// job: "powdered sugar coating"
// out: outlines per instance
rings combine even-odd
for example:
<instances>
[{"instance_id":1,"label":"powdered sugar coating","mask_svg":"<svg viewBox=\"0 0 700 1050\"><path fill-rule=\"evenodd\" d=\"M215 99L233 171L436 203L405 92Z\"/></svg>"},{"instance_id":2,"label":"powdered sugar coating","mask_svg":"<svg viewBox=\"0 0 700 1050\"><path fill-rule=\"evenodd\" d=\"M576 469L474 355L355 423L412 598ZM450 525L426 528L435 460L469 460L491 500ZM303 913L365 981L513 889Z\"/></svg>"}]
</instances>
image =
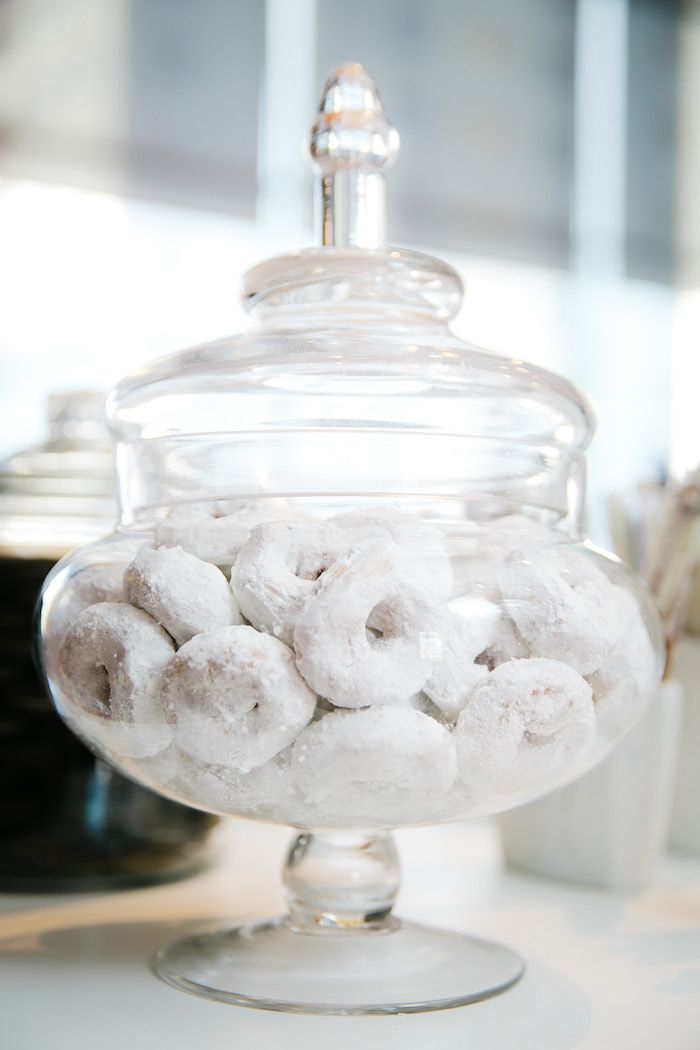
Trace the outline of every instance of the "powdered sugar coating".
<instances>
[{"instance_id":1,"label":"powdered sugar coating","mask_svg":"<svg viewBox=\"0 0 700 1050\"><path fill-rule=\"evenodd\" d=\"M309 725L299 736L291 751L292 774L306 805L316 818L332 825L334 821L344 826L351 819L372 826L397 822L414 822L435 812L452 786L456 773L456 758L452 737L446 728L421 712L403 706L368 708L356 711L336 711Z\"/></svg>"},{"instance_id":2,"label":"powdered sugar coating","mask_svg":"<svg viewBox=\"0 0 700 1050\"><path fill-rule=\"evenodd\" d=\"M227 768L243 773L262 765L290 744L313 715L316 698L296 670L293 654L281 641L247 626L228 626L197 636L181 647L164 674L163 699L170 720L174 723L177 746L196 763Z\"/></svg>"},{"instance_id":3,"label":"powdered sugar coating","mask_svg":"<svg viewBox=\"0 0 700 1050\"><path fill-rule=\"evenodd\" d=\"M449 597L452 584L452 570L445 544L445 535L438 527L416 514L406 513L392 508L372 507L364 510L351 511L336 515L330 519L331 523L347 532L349 543L352 549L375 543L390 543L399 551L404 551L411 559L415 579L437 600L444 600Z\"/></svg>"},{"instance_id":4,"label":"powdered sugar coating","mask_svg":"<svg viewBox=\"0 0 700 1050\"><path fill-rule=\"evenodd\" d=\"M615 607L613 586L606 576L592 561L576 551L560 549L513 551L506 555L499 572L499 582L506 609L528 647L530 655L560 660L568 663L582 675L592 674L602 665L617 640L620 628Z\"/></svg>"},{"instance_id":5,"label":"powdered sugar coating","mask_svg":"<svg viewBox=\"0 0 700 1050\"><path fill-rule=\"evenodd\" d=\"M291 521L267 523L256 526L238 556L231 574L231 586L243 614L257 628L268 632L291 645L296 620L304 603L317 588L325 573L347 550L347 536L332 525Z\"/></svg>"},{"instance_id":6,"label":"powdered sugar coating","mask_svg":"<svg viewBox=\"0 0 700 1050\"><path fill-rule=\"evenodd\" d=\"M143 761L161 754L169 747L173 738L172 728L161 716L160 709L156 713L156 717L147 722L140 718L136 721L119 721L82 710L77 717L69 715L69 719L75 726L77 732L88 744L97 749L117 758L131 758Z\"/></svg>"},{"instance_id":7,"label":"powdered sugar coating","mask_svg":"<svg viewBox=\"0 0 700 1050\"><path fill-rule=\"evenodd\" d=\"M197 805L223 813L242 814L283 821L288 812L293 819L294 807L298 807L298 796L292 779L290 765L290 749L288 748L262 765L245 773L238 773L224 766L196 764L188 755L180 754L175 789Z\"/></svg>"},{"instance_id":8,"label":"powdered sugar coating","mask_svg":"<svg viewBox=\"0 0 700 1050\"><path fill-rule=\"evenodd\" d=\"M443 617L440 631L439 648L430 677L424 686L423 691L449 719L456 719L472 692L487 673L487 668L476 663L476 659L494 639L496 627L501 615L499 609L494 603L479 599L464 598L453 601Z\"/></svg>"},{"instance_id":9,"label":"powdered sugar coating","mask_svg":"<svg viewBox=\"0 0 700 1050\"><path fill-rule=\"evenodd\" d=\"M91 605L103 602L121 602L126 601L123 564L105 563L85 564L66 579L58 599L54 602L44 635L44 645L47 650L57 641L61 641L81 611Z\"/></svg>"},{"instance_id":10,"label":"powdered sugar coating","mask_svg":"<svg viewBox=\"0 0 700 1050\"><path fill-rule=\"evenodd\" d=\"M654 646L635 597L623 588L614 585L614 606L621 629L618 639L602 666L589 679L593 692L599 728L606 737L613 739L621 734L635 721L652 695L661 678L662 662Z\"/></svg>"},{"instance_id":11,"label":"powdered sugar coating","mask_svg":"<svg viewBox=\"0 0 700 1050\"><path fill-rule=\"evenodd\" d=\"M338 706L351 707L404 703L422 689L431 673L441 622L441 607L427 596L413 578L410 560L404 552L387 541L368 545L336 563L325 573L299 613L293 639L300 673L315 691ZM369 620L380 637L374 637L366 629Z\"/></svg>"},{"instance_id":12,"label":"powdered sugar coating","mask_svg":"<svg viewBox=\"0 0 700 1050\"><path fill-rule=\"evenodd\" d=\"M145 612L126 603L103 602L95 604L82 611L65 637L59 657L60 674L69 700L90 713L126 722L143 722L162 721L157 701L161 674L176 651L173 642L163 629Z\"/></svg>"},{"instance_id":13,"label":"powdered sugar coating","mask_svg":"<svg viewBox=\"0 0 700 1050\"><path fill-rule=\"evenodd\" d=\"M492 791L496 794L524 790L545 782L552 774L564 772L568 763L582 754L592 742L595 729L595 713L590 685L570 666L557 660L533 658L510 661L499 666L476 688L458 719L455 732L460 779L478 795Z\"/></svg>"},{"instance_id":14,"label":"powdered sugar coating","mask_svg":"<svg viewBox=\"0 0 700 1050\"><path fill-rule=\"evenodd\" d=\"M155 549L144 546L127 568L124 577L127 597L132 604L145 610L168 631L178 645L182 645L196 635L220 627L241 623L241 615L225 576L216 566L201 560L179 547L163 547Z\"/></svg>"},{"instance_id":15,"label":"powdered sugar coating","mask_svg":"<svg viewBox=\"0 0 700 1050\"><path fill-rule=\"evenodd\" d=\"M254 527L261 522L278 520L295 515L283 499L267 498L256 500L242 500L229 504L220 501L203 504L183 505L172 507L165 518L156 524L155 546L179 547L203 560L229 570L243 545L247 542Z\"/></svg>"}]
</instances>

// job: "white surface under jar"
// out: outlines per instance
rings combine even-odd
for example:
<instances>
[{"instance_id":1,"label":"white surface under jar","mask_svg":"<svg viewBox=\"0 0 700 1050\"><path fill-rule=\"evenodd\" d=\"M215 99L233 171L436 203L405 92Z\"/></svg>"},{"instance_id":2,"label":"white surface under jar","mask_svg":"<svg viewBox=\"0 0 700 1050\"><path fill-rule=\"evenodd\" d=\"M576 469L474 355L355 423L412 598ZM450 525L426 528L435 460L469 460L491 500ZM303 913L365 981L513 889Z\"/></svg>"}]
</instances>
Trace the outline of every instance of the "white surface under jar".
<instances>
[{"instance_id":1,"label":"white surface under jar","mask_svg":"<svg viewBox=\"0 0 700 1050\"><path fill-rule=\"evenodd\" d=\"M660 672L658 629L651 601L627 568L583 542L580 530L586 450L594 429L590 406L573 385L549 372L464 345L447 327L461 304L461 280L452 268L428 256L384 247L384 174L398 147L371 80L360 66L346 66L328 81L310 144L319 179L322 245L265 262L247 274L243 295L254 324L243 335L165 358L122 381L108 399L121 485L122 522L114 536L65 560L47 581L42 616L45 662L57 706L73 729L117 767L169 796L206 809L290 824L297 829L284 874L289 915L277 922L201 935L163 949L157 966L164 979L201 995L273 1009L348 1013L414 1011L454 1005L491 995L518 980L523 963L506 948L401 922L391 914L399 874L389 829L497 812L542 793L590 768L642 713ZM114 584L108 600L94 601L93 580Z\"/></svg>"}]
</instances>

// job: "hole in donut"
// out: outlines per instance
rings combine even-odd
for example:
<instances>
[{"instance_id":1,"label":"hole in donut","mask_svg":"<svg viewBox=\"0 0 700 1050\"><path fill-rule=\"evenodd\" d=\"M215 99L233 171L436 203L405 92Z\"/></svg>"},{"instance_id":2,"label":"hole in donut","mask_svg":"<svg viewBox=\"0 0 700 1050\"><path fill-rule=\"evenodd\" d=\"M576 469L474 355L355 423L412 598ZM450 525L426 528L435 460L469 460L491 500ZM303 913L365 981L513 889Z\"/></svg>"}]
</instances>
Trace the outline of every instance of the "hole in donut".
<instances>
[{"instance_id":1,"label":"hole in donut","mask_svg":"<svg viewBox=\"0 0 700 1050\"><path fill-rule=\"evenodd\" d=\"M297 565L293 574L295 576L300 579L310 582L316 582L325 570L316 568L311 569L303 565Z\"/></svg>"},{"instance_id":2,"label":"hole in donut","mask_svg":"<svg viewBox=\"0 0 700 1050\"><path fill-rule=\"evenodd\" d=\"M497 664L497 659L495 654L491 650L486 649L476 657L474 662L478 665L487 667L488 671L493 671Z\"/></svg>"},{"instance_id":3,"label":"hole in donut","mask_svg":"<svg viewBox=\"0 0 700 1050\"><path fill-rule=\"evenodd\" d=\"M387 601L383 600L373 607L367 618L366 625L366 629L372 633L377 641L387 638L397 633L397 620L396 609L391 606Z\"/></svg>"},{"instance_id":4,"label":"hole in donut","mask_svg":"<svg viewBox=\"0 0 700 1050\"><path fill-rule=\"evenodd\" d=\"M312 582L316 582L327 570L332 563L332 559L323 557L320 561L317 554L311 557L307 554L302 553L297 557L296 562L293 567L293 573L297 578Z\"/></svg>"},{"instance_id":5,"label":"hole in donut","mask_svg":"<svg viewBox=\"0 0 700 1050\"><path fill-rule=\"evenodd\" d=\"M373 607L368 616L365 626L366 634L371 645L375 645L390 638L395 630L394 616L392 610L386 601L382 601Z\"/></svg>"},{"instance_id":6,"label":"hole in donut","mask_svg":"<svg viewBox=\"0 0 700 1050\"><path fill-rule=\"evenodd\" d=\"M91 690L93 694L95 705L100 712L106 715L110 715L110 688L108 672L104 665L97 665L94 669L91 682Z\"/></svg>"}]
</instances>

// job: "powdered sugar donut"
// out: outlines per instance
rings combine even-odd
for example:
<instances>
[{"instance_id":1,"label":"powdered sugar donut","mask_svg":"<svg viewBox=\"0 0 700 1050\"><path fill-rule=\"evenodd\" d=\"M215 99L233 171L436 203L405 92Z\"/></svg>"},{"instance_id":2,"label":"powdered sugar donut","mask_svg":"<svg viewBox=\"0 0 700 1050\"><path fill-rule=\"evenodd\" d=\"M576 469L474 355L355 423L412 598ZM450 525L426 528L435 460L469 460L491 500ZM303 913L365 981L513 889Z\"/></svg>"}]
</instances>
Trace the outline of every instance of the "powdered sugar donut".
<instances>
[{"instance_id":1,"label":"powdered sugar donut","mask_svg":"<svg viewBox=\"0 0 700 1050\"><path fill-rule=\"evenodd\" d=\"M575 551L564 549L538 550L534 553L514 551L506 556L499 573L499 582L507 611L527 645L531 655L563 660L583 675L593 674L602 665L616 641L620 630L614 599L613 586L605 575L590 559Z\"/></svg>"},{"instance_id":2,"label":"powdered sugar donut","mask_svg":"<svg viewBox=\"0 0 700 1050\"><path fill-rule=\"evenodd\" d=\"M105 601L116 601L123 600L124 594L124 572L123 565L112 563L97 563L85 565L72 575L62 591L62 595L69 591L71 598L84 603L83 607Z\"/></svg>"},{"instance_id":3,"label":"powdered sugar donut","mask_svg":"<svg viewBox=\"0 0 700 1050\"><path fill-rule=\"evenodd\" d=\"M640 611L636 596L621 587L613 585L615 610L621 629L618 639L604 663L589 680L592 687L598 724L601 731L608 739L614 739L636 722L643 712L661 678L662 662L660 653L654 645Z\"/></svg>"},{"instance_id":4,"label":"powdered sugar donut","mask_svg":"<svg viewBox=\"0 0 700 1050\"><path fill-rule=\"evenodd\" d=\"M482 599L462 598L451 603L443 619L440 634L440 643L430 677L423 688L424 692L449 719L456 719L472 692L488 673L487 668L476 663L476 659L494 639L496 627L501 615L497 605Z\"/></svg>"},{"instance_id":5,"label":"powdered sugar donut","mask_svg":"<svg viewBox=\"0 0 700 1050\"><path fill-rule=\"evenodd\" d=\"M95 604L82 611L69 631L61 648L59 660L61 677L69 700L90 713L126 722L161 721L157 700L160 676L176 650L173 642L163 629L145 612L125 603L104 602Z\"/></svg>"},{"instance_id":6,"label":"powdered sugar donut","mask_svg":"<svg viewBox=\"0 0 700 1050\"><path fill-rule=\"evenodd\" d=\"M155 549L144 546L124 573L126 594L130 602L146 611L168 631L178 645L182 645L195 635L221 627L242 622L240 612L224 575L217 567L186 552L180 547Z\"/></svg>"},{"instance_id":7,"label":"powdered sugar donut","mask_svg":"<svg viewBox=\"0 0 700 1050\"><path fill-rule=\"evenodd\" d=\"M288 818L291 822L298 811L298 794L292 780L290 766L290 749L288 748L267 762L246 773L238 773L227 767L197 764L181 753L175 787L184 797L204 808L228 814L242 814L282 821Z\"/></svg>"},{"instance_id":8,"label":"powdered sugar donut","mask_svg":"<svg viewBox=\"0 0 700 1050\"><path fill-rule=\"evenodd\" d=\"M117 752L118 758L118 767L124 772L143 783L154 791L173 790L175 783L179 761L179 756L173 742L172 727L166 726L170 731L170 742L163 749L148 755L134 755L132 759L125 751ZM104 745L109 757L108 744ZM111 729L115 723L109 723Z\"/></svg>"},{"instance_id":9,"label":"powdered sugar donut","mask_svg":"<svg viewBox=\"0 0 700 1050\"><path fill-rule=\"evenodd\" d=\"M224 569L230 569L238 553L249 537L253 527L262 522L295 516L285 501L277 498L263 498L256 500L243 500L232 503L216 502L204 504L185 504L172 507L165 518L157 524L155 532L155 546L180 547L204 561L210 562Z\"/></svg>"},{"instance_id":10,"label":"powdered sugar donut","mask_svg":"<svg viewBox=\"0 0 700 1050\"><path fill-rule=\"evenodd\" d=\"M510 661L499 666L475 689L459 717L454 733L461 779L472 791L495 794L532 788L558 770L562 771L591 744L595 728L595 713L590 686L571 666L556 660L535 658Z\"/></svg>"},{"instance_id":11,"label":"powdered sugar donut","mask_svg":"<svg viewBox=\"0 0 700 1050\"><path fill-rule=\"evenodd\" d=\"M385 507L371 507L364 510L357 510L336 515L330 519L331 523L347 532L350 545L353 549L372 543L391 543L399 550L405 551L412 559L414 575L420 575L422 585L437 599L444 600L449 597L452 584L452 570L445 546L445 535L440 529L420 516Z\"/></svg>"},{"instance_id":12,"label":"powdered sugar donut","mask_svg":"<svg viewBox=\"0 0 700 1050\"><path fill-rule=\"evenodd\" d=\"M181 751L197 763L245 772L262 765L289 745L313 716L316 698L296 670L293 654L283 643L248 626L229 626L196 636L184 645L170 663L164 676L163 697L169 719L175 724L176 742Z\"/></svg>"},{"instance_id":13,"label":"powdered sugar donut","mask_svg":"<svg viewBox=\"0 0 700 1050\"><path fill-rule=\"evenodd\" d=\"M167 724L159 711L155 711L155 717L148 720L128 721L119 721L81 710L76 718L67 711L67 719L75 728L77 732L87 743L111 756L120 764L124 764L123 760L134 759L139 761L141 770L147 764L145 760L149 760L163 753L169 746L173 738L172 727Z\"/></svg>"},{"instance_id":14,"label":"powdered sugar donut","mask_svg":"<svg viewBox=\"0 0 700 1050\"><path fill-rule=\"evenodd\" d=\"M320 823L342 826L353 820L375 826L379 823L416 823L435 812L455 781L456 760L453 742L447 729L426 715L409 707L375 707L356 711L336 711L309 725L298 737L291 751L292 774L306 806Z\"/></svg>"},{"instance_id":15,"label":"powdered sugar donut","mask_svg":"<svg viewBox=\"0 0 700 1050\"><path fill-rule=\"evenodd\" d=\"M291 521L260 524L253 529L250 538L238 555L231 576L231 586L243 614L256 628L269 632L291 645L294 626L301 607L316 588L324 573L347 550L347 539L343 531L331 525Z\"/></svg>"},{"instance_id":16,"label":"powdered sugar donut","mask_svg":"<svg viewBox=\"0 0 700 1050\"><path fill-rule=\"evenodd\" d=\"M499 570L506 553L514 549L525 551L534 548L550 549L558 546L567 537L524 515L513 514L479 521L455 520L445 523L444 528L447 536L453 574L452 597L480 590L484 597L493 599L499 595Z\"/></svg>"},{"instance_id":17,"label":"powdered sugar donut","mask_svg":"<svg viewBox=\"0 0 700 1050\"><path fill-rule=\"evenodd\" d=\"M440 607L416 584L407 555L388 542L368 546L337 562L326 571L299 614L294 632L294 644L299 671L314 690L337 705L351 708L377 704L393 704L406 702L423 688L430 675L441 624ZM370 618L377 638L365 629Z\"/></svg>"},{"instance_id":18,"label":"powdered sugar donut","mask_svg":"<svg viewBox=\"0 0 700 1050\"><path fill-rule=\"evenodd\" d=\"M88 606L102 602L126 602L123 565L111 563L97 563L84 565L65 579L60 592L51 607L50 617L43 631L44 645L47 651L55 640L61 640L80 612Z\"/></svg>"}]
</instances>

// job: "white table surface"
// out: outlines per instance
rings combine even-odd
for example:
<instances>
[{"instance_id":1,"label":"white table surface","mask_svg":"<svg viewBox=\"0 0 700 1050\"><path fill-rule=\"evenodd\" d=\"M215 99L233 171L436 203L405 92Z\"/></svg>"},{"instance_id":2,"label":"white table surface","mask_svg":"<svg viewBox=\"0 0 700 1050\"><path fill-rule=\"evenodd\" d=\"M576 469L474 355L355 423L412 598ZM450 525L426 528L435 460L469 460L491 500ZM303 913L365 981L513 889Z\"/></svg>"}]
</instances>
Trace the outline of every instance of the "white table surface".
<instances>
[{"instance_id":1,"label":"white table surface","mask_svg":"<svg viewBox=\"0 0 700 1050\"><path fill-rule=\"evenodd\" d=\"M620 895L504 872L495 828L490 823L400 832L398 838L404 873L399 909L406 916L500 940L526 956L527 974L515 988L488 1001L439 1013L391 1017L307 1017L261 1012L199 999L163 985L149 970L156 948L193 922L222 917L260 917L281 911L278 875L288 831L235 821L221 833L222 861L206 873L179 884L112 894L59 897L0 896L0 1049L10 1050L248 1050L302 1047L306 1050L386 1047L475 1050L700 1050L700 860L674 857L662 863L655 886L640 894Z\"/></svg>"}]
</instances>

